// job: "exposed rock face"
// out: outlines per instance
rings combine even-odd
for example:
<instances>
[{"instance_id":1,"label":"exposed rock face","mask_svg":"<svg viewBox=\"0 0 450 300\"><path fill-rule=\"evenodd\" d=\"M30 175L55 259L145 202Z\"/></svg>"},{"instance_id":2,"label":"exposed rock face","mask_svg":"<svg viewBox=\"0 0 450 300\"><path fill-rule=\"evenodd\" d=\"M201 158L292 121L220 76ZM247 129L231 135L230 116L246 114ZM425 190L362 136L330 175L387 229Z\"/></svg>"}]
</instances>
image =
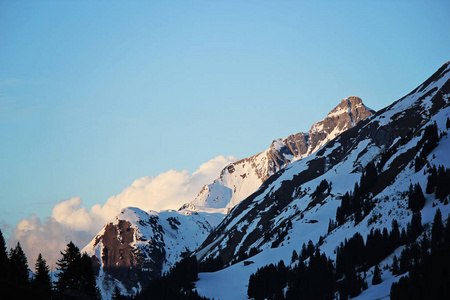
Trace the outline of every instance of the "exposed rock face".
<instances>
[{"instance_id":1,"label":"exposed rock face","mask_svg":"<svg viewBox=\"0 0 450 300\"><path fill-rule=\"evenodd\" d=\"M113 267L136 267L136 258L133 257L130 244L133 242L134 234L134 229L129 221L119 220L117 224L109 223L105 228L103 237L98 237L97 244L101 238L103 245L102 260L104 268Z\"/></svg>"},{"instance_id":2,"label":"exposed rock face","mask_svg":"<svg viewBox=\"0 0 450 300\"><path fill-rule=\"evenodd\" d=\"M343 132L353 127L362 120L370 116L375 112L364 105L359 97L352 96L343 100L329 113L325 119L312 125L310 130L306 133L299 133L292 135L282 140L275 140L270 147L271 152L268 153L270 169L265 179L291 162L310 155L315 152L321 147L334 138Z\"/></svg>"},{"instance_id":3,"label":"exposed rock face","mask_svg":"<svg viewBox=\"0 0 450 300\"><path fill-rule=\"evenodd\" d=\"M313 125L308 133L310 137L310 146L306 154L307 155L314 153L327 142L333 139L343 132L353 127L362 120L370 116L375 112L365 106L360 98L352 96L341 101L341 103L330 112L325 119Z\"/></svg>"},{"instance_id":4,"label":"exposed rock face","mask_svg":"<svg viewBox=\"0 0 450 300\"><path fill-rule=\"evenodd\" d=\"M277 139L273 141L269 149L253 156L233 163L223 169L218 179L211 184L205 186L199 193L194 201L181 207L203 211L226 213L241 201L257 190L266 179L292 162L310 155L315 152L328 142L343 132L353 127L362 120L372 115L374 111L366 107L360 98L352 96L345 99L329 113L325 119L312 125L311 129L306 133L299 133L291 135L284 139Z\"/></svg>"},{"instance_id":5,"label":"exposed rock face","mask_svg":"<svg viewBox=\"0 0 450 300\"><path fill-rule=\"evenodd\" d=\"M155 211L146 212L134 207L124 209L113 221L105 225L99 233L83 250L93 257L95 263L99 268L98 282L104 295L110 295L114 287L114 280L117 280L132 294L139 289L139 283L159 275L163 272L167 271L184 256L197 248L210 232L212 226L198 213L185 210L181 212L173 211L153 212Z\"/></svg>"}]
</instances>

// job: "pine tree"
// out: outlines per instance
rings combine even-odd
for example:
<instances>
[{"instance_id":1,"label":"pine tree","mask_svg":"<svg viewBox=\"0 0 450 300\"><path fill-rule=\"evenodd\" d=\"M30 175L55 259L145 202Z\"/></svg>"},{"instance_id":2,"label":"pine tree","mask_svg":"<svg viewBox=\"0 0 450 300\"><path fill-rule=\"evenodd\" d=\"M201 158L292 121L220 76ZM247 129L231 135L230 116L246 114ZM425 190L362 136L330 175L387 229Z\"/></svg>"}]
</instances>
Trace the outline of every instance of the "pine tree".
<instances>
[{"instance_id":1,"label":"pine tree","mask_svg":"<svg viewBox=\"0 0 450 300\"><path fill-rule=\"evenodd\" d=\"M374 273L372 281L372 285L376 285L381 283L382 281L381 276L381 272L378 266L379 265L375 265Z\"/></svg>"},{"instance_id":2,"label":"pine tree","mask_svg":"<svg viewBox=\"0 0 450 300\"><path fill-rule=\"evenodd\" d=\"M394 250L395 249L401 244L401 239L399 227L398 223L396 219L395 218L392 222L392 226L390 234L391 244Z\"/></svg>"},{"instance_id":3,"label":"pine tree","mask_svg":"<svg viewBox=\"0 0 450 300\"><path fill-rule=\"evenodd\" d=\"M329 233L336 228L336 226L334 220L330 219L329 221L328 230L327 232Z\"/></svg>"},{"instance_id":4,"label":"pine tree","mask_svg":"<svg viewBox=\"0 0 450 300\"><path fill-rule=\"evenodd\" d=\"M436 185L435 194L436 198L440 199L442 202L450 193L450 185L448 184L450 181L450 169L446 168L443 166L439 166L437 173Z\"/></svg>"},{"instance_id":5,"label":"pine tree","mask_svg":"<svg viewBox=\"0 0 450 300\"><path fill-rule=\"evenodd\" d=\"M430 174L427 178L427 182L426 191L427 194L431 194L435 192L435 190L437 183L437 171L436 166L434 166L429 170Z\"/></svg>"},{"instance_id":6,"label":"pine tree","mask_svg":"<svg viewBox=\"0 0 450 300\"><path fill-rule=\"evenodd\" d=\"M37 293L41 296L40 299L51 299L51 291L52 287L49 269L45 259L44 260L40 252L35 265L35 276L32 282L32 287L35 291Z\"/></svg>"},{"instance_id":7,"label":"pine tree","mask_svg":"<svg viewBox=\"0 0 450 300\"><path fill-rule=\"evenodd\" d=\"M401 234L400 237L400 244L403 245L407 243L407 234L405 228L402 228Z\"/></svg>"},{"instance_id":8,"label":"pine tree","mask_svg":"<svg viewBox=\"0 0 450 300\"><path fill-rule=\"evenodd\" d=\"M297 253L296 250L293 250L291 261L293 263L299 259L297 258L299 258Z\"/></svg>"},{"instance_id":9,"label":"pine tree","mask_svg":"<svg viewBox=\"0 0 450 300\"><path fill-rule=\"evenodd\" d=\"M426 127L424 131L423 137L419 143L423 143L422 151L420 155L423 160L426 161L426 158L437 145L439 141L438 127L437 126L436 122L434 122L434 123Z\"/></svg>"},{"instance_id":10,"label":"pine tree","mask_svg":"<svg viewBox=\"0 0 450 300\"><path fill-rule=\"evenodd\" d=\"M420 211L416 213L413 213L411 221L410 229L408 233L408 238L410 242L413 242L414 241L419 237L423 230L421 212L420 214Z\"/></svg>"},{"instance_id":11,"label":"pine tree","mask_svg":"<svg viewBox=\"0 0 450 300\"><path fill-rule=\"evenodd\" d=\"M81 255L80 264L80 272L82 280L82 289L86 294L91 296L94 298L99 298L99 292L96 286L96 281L94 272L92 264L92 260L86 252Z\"/></svg>"},{"instance_id":12,"label":"pine tree","mask_svg":"<svg viewBox=\"0 0 450 300\"><path fill-rule=\"evenodd\" d=\"M418 183L413 186L411 183L409 190L408 205L408 207L414 212L419 212L424 206L426 200L423 193L421 186Z\"/></svg>"},{"instance_id":13,"label":"pine tree","mask_svg":"<svg viewBox=\"0 0 450 300\"><path fill-rule=\"evenodd\" d=\"M29 273L28 264L26 256L21 247L20 243L18 242L15 248L10 250L9 258L10 268L10 277L12 283L19 287L24 287L28 288L29 284Z\"/></svg>"},{"instance_id":14,"label":"pine tree","mask_svg":"<svg viewBox=\"0 0 450 300\"><path fill-rule=\"evenodd\" d=\"M1 288L3 284L5 284L8 277L9 269L9 264L7 250L5 241L2 233L0 229L0 286Z\"/></svg>"},{"instance_id":15,"label":"pine tree","mask_svg":"<svg viewBox=\"0 0 450 300\"><path fill-rule=\"evenodd\" d=\"M450 213L447 217L446 225L445 228L444 232L445 232L444 238L444 242L446 243L450 243Z\"/></svg>"},{"instance_id":16,"label":"pine tree","mask_svg":"<svg viewBox=\"0 0 450 300\"><path fill-rule=\"evenodd\" d=\"M71 240L67 246L64 252L61 252L62 258L57 261L58 269L60 273L56 275L58 277L57 288L58 292L64 293L63 292L68 289L76 289L78 284L77 283L77 264L81 257L79 249Z\"/></svg>"},{"instance_id":17,"label":"pine tree","mask_svg":"<svg viewBox=\"0 0 450 300\"><path fill-rule=\"evenodd\" d=\"M57 288L58 297L62 299L80 298L88 298L95 299L99 298L98 290L95 285L95 278L92 267L92 262L90 258L86 253L81 255L78 247L70 240L64 252L61 252L62 258L56 263L60 272L57 276L58 277Z\"/></svg>"},{"instance_id":18,"label":"pine tree","mask_svg":"<svg viewBox=\"0 0 450 300\"><path fill-rule=\"evenodd\" d=\"M398 260L396 255L394 255L393 260L392 270L392 274L395 275L399 274L399 269Z\"/></svg>"},{"instance_id":19,"label":"pine tree","mask_svg":"<svg viewBox=\"0 0 450 300\"><path fill-rule=\"evenodd\" d=\"M428 236L425 231L422 236L421 247L421 258L424 259L427 257L428 257L429 252L428 251L430 247L430 243L428 237Z\"/></svg>"},{"instance_id":20,"label":"pine tree","mask_svg":"<svg viewBox=\"0 0 450 300\"><path fill-rule=\"evenodd\" d=\"M431 241L431 245L432 249L435 249L441 242L444 233L444 229L443 225L441 212L440 209L437 209L434 218L432 226L431 235L432 233Z\"/></svg>"},{"instance_id":21,"label":"pine tree","mask_svg":"<svg viewBox=\"0 0 450 300\"><path fill-rule=\"evenodd\" d=\"M121 300L126 299L125 296L122 295L120 291L120 290L117 285L116 285L114 289L113 294L111 300Z\"/></svg>"}]
</instances>

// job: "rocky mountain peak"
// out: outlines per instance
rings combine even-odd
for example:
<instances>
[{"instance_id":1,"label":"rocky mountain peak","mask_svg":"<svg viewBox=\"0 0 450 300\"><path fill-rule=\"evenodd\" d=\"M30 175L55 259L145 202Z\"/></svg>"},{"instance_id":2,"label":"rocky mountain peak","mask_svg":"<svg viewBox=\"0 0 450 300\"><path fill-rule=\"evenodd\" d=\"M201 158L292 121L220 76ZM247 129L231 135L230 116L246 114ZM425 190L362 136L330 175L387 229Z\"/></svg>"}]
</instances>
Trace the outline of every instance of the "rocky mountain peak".
<instances>
[{"instance_id":1,"label":"rocky mountain peak","mask_svg":"<svg viewBox=\"0 0 450 300\"><path fill-rule=\"evenodd\" d=\"M233 163L224 168L218 178L213 183L206 186L201 190L194 201L184 207L201 211L226 213L241 201L257 190L267 178L296 160L309 156L343 132L353 127L362 120L372 115L374 111L366 107L359 97L352 96L342 100L328 115L325 119L312 125L311 130L306 133L301 132L291 135L284 139L280 138L273 140L269 148L265 151Z\"/></svg>"},{"instance_id":2,"label":"rocky mountain peak","mask_svg":"<svg viewBox=\"0 0 450 300\"><path fill-rule=\"evenodd\" d=\"M303 157L308 156L316 151L328 142L336 137L343 132L353 127L362 120L374 114L376 112L364 105L361 98L355 96L351 96L342 100L334 109L330 111L325 119L312 125L308 134L310 137L310 147Z\"/></svg>"}]
</instances>

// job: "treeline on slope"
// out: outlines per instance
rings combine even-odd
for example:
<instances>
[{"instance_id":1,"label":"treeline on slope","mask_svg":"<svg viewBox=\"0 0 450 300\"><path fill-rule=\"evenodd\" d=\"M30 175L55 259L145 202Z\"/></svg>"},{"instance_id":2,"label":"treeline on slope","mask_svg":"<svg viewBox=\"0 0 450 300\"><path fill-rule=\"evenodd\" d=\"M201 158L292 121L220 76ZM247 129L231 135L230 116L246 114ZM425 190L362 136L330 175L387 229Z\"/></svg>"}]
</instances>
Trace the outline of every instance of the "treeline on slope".
<instances>
[{"instance_id":1,"label":"treeline on slope","mask_svg":"<svg viewBox=\"0 0 450 300\"><path fill-rule=\"evenodd\" d=\"M450 169L446 168L443 166L435 167L437 166L432 166L427 172L431 174L427 178L426 194L433 194L434 192L435 197L445 204L447 204L448 200L447 196L450 195Z\"/></svg>"},{"instance_id":2,"label":"treeline on slope","mask_svg":"<svg viewBox=\"0 0 450 300\"><path fill-rule=\"evenodd\" d=\"M404 278L397 284L392 285L392 299L423 299L425 295L439 295L439 297L425 297L431 299L448 299L450 295L450 245L450 217L445 227L443 226L441 213L438 208L431 229L431 239L422 225L420 212L414 213L406 229L400 230L396 219L392 223L391 230L372 229L365 239L358 233L348 240L346 239L336 250L336 258L333 260L320 253L319 248L309 241L307 245L303 244L300 257L295 250L292 256L293 266L287 266L281 261L276 265L272 264L261 268L255 273L250 276L248 288L248 297L255 300L264 299L334 299L337 291L340 300L355 297L368 287L367 274L374 265L371 284L376 285L382 282L381 273L388 270L394 275L400 275L410 271L410 276ZM392 265L380 267L381 262L394 252L400 246L404 247L399 259L394 255ZM415 287L416 294L423 296L412 298L404 295L403 289L411 289L411 285ZM430 276L428 272L436 272ZM439 259L444 263L439 265ZM429 288L435 288L431 293ZM411 291L405 295L412 295Z\"/></svg>"},{"instance_id":3,"label":"treeline on slope","mask_svg":"<svg viewBox=\"0 0 450 300\"><path fill-rule=\"evenodd\" d=\"M426 191L425 189L426 194L434 194L436 199L437 199L446 206L449 202L448 196L450 195L450 169L446 168L442 165L438 167L432 165L424 172L429 174L427 180ZM426 201L423 191L419 183L409 185L409 190L407 194L408 198L408 208L414 212L418 212L423 209Z\"/></svg>"},{"instance_id":4,"label":"treeline on slope","mask_svg":"<svg viewBox=\"0 0 450 300\"><path fill-rule=\"evenodd\" d=\"M367 164L364 170L359 183L356 183L352 193L346 193L342 198L341 205L337 208L336 217L337 226L344 224L350 216L354 215L354 219L355 225L359 223L366 216L370 213L374 206L372 199L371 190L377 183L378 179L378 172L373 162Z\"/></svg>"},{"instance_id":5,"label":"treeline on slope","mask_svg":"<svg viewBox=\"0 0 450 300\"><path fill-rule=\"evenodd\" d=\"M375 194L382 189L380 185L385 185L389 183L385 180L380 180L380 176L385 175L382 171L383 167L387 162L397 151L397 147L395 145L383 152L377 164L373 162L368 163L364 169L359 183L356 183L352 192L344 195L340 206L337 210L335 227L343 224L352 216L356 225L370 213L374 206L372 199ZM425 127L424 132L416 147L417 154L414 159L414 164L415 172L420 171L427 163L427 157L437 146L441 137L448 134L446 131L439 133L437 124L435 122ZM426 171L430 173L426 190L427 194L435 193L437 199L449 202L446 198L450 193L450 185L447 184L450 182L450 170L440 166L437 169L434 165ZM416 212L422 209L424 201L423 192L420 186L417 184L410 189L408 196L409 198L409 207ZM404 145L407 140L400 140L399 144ZM449 129L450 119L447 118L447 130ZM396 177L392 175L387 175L389 180Z\"/></svg>"},{"instance_id":6,"label":"treeline on slope","mask_svg":"<svg viewBox=\"0 0 450 300\"><path fill-rule=\"evenodd\" d=\"M390 232L387 228L379 229L372 229L366 237L365 241L360 233L355 233L349 240L345 239L336 250L336 270L339 280L337 291L339 291L341 299L347 299L348 296L353 297L357 296L367 287L366 278L366 272L373 266L375 266L372 281L373 285L381 283L381 271L378 265L400 246L413 244L423 231L420 212L413 214L411 220L407 225L407 229L400 230L397 221L393 219ZM394 271L399 269L396 263L397 259L394 255L394 265L396 265L397 269L393 266L393 274L399 274ZM408 269L412 266L405 263L404 269Z\"/></svg>"},{"instance_id":7,"label":"treeline on slope","mask_svg":"<svg viewBox=\"0 0 450 300\"><path fill-rule=\"evenodd\" d=\"M39 253L35 265L35 271L31 277L27 258L19 242L8 252L6 248L6 244L2 233L0 230L0 288L3 299L65 299L69 300L76 299L100 299L99 291L96 287L95 276L91 259L86 253L81 254L79 249L71 241L65 250L61 252L62 258L57 262L59 273L56 275L58 279L55 285L52 282L50 271L45 259Z\"/></svg>"},{"instance_id":8,"label":"treeline on slope","mask_svg":"<svg viewBox=\"0 0 450 300\"><path fill-rule=\"evenodd\" d=\"M429 125L424 129L424 133L422 137L419 141L417 146L422 149L419 155L416 156L414 163L415 168L415 172L418 172L422 167L426 165L428 156L434 148L438 145L439 139L438 127L435 121L434 123Z\"/></svg>"},{"instance_id":9,"label":"treeline on slope","mask_svg":"<svg viewBox=\"0 0 450 300\"><path fill-rule=\"evenodd\" d=\"M137 300L142 299L149 299L147 300L156 299L187 300L206 300L207 298L199 296L195 288L194 282L198 280L198 274L199 268L197 260L195 256L185 258L179 262L176 263L167 274L157 278L151 279L145 288L133 298Z\"/></svg>"},{"instance_id":10,"label":"treeline on slope","mask_svg":"<svg viewBox=\"0 0 450 300\"><path fill-rule=\"evenodd\" d=\"M391 287L391 299L395 300L412 299L450 299L450 215L444 228L441 213L438 208L434 217L431 230L431 240L425 230L419 245L417 241L410 243L402 252L398 263L395 256L392 268L392 274L403 274L409 271L408 276L402 277L397 283L393 283Z\"/></svg>"},{"instance_id":11,"label":"treeline on slope","mask_svg":"<svg viewBox=\"0 0 450 300\"><path fill-rule=\"evenodd\" d=\"M308 265L304 261L300 261L293 267L286 267L282 260L276 266L272 264L258 269L256 273L250 276L247 293L249 297L256 300L269 299L332 299L333 295L333 283L335 282L334 267L332 261L317 249L315 249L314 254L310 256Z\"/></svg>"}]
</instances>

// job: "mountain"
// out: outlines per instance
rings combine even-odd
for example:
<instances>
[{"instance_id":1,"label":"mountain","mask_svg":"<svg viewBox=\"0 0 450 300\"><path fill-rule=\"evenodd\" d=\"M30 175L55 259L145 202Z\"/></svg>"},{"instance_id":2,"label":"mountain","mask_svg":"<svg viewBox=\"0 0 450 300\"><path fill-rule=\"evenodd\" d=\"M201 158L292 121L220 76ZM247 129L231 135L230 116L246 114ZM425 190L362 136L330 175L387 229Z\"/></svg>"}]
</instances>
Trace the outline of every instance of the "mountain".
<instances>
[{"instance_id":1,"label":"mountain","mask_svg":"<svg viewBox=\"0 0 450 300\"><path fill-rule=\"evenodd\" d=\"M346 130L309 156L296 160L283 168L273 169L275 173L262 183L260 188L236 205L195 252L197 259L205 265L218 260L222 265L216 272L200 273L196 286L198 294L217 299L246 299L250 275L265 266L283 261L283 265L300 264L292 253L303 253L302 248L307 245L329 257L337 268L347 242L361 236L368 249L379 249L377 259L363 261L354 274L356 282L366 281L354 295L366 299L382 298L389 295L391 284L403 277L394 271L394 255L402 259L420 244L426 249L425 235L431 236L434 217L438 209L445 218L450 212L448 183L450 172L450 140L448 134L450 127L450 63L448 62L411 93ZM405 233L402 242L391 249L384 244L395 221ZM338 286L343 286L351 278L348 274L340 279ZM372 280L375 272L382 272L381 283ZM424 235L413 234L418 222ZM423 259L411 259L406 262L414 265ZM378 233L380 237L377 243L373 241ZM418 197L420 204L414 204Z\"/></svg>"},{"instance_id":2,"label":"mountain","mask_svg":"<svg viewBox=\"0 0 450 300\"><path fill-rule=\"evenodd\" d=\"M205 185L193 201L184 205L181 209L187 209L208 212L228 213L232 208L257 190L265 180L294 161L308 156L343 132L353 127L362 120L372 115L374 111L364 105L360 98L352 96L342 100L328 115L325 119L312 125L310 130L306 133L302 132L288 136L287 138L274 140L267 150L250 157L233 163L225 167L218 178L211 184Z\"/></svg>"},{"instance_id":3,"label":"mountain","mask_svg":"<svg viewBox=\"0 0 450 300\"><path fill-rule=\"evenodd\" d=\"M322 121L313 125L310 131L274 141L269 149L254 156L226 166L214 183L204 187L194 201L185 205L178 211L158 212L144 212L137 208L127 208L112 222L108 224L84 250L93 256L99 268L98 284L107 298L116 284L130 295L142 288L148 278L161 275L184 256L195 256L203 273L199 273L195 288L199 295L217 299L246 299L248 289L265 276L266 283L259 284L260 289L278 283L278 291L295 294L294 287L302 284L286 281L298 277L322 259L333 278L333 293L364 299L382 298L389 295L391 284L413 271L412 267L419 266L432 249L429 241L439 244L433 236L434 217L439 210L445 218L450 212L449 197L450 165L448 132L450 128L450 63L446 63L428 79L409 94L376 113L364 106L358 97L346 98ZM210 215L219 215L228 213L218 226L211 226L206 219ZM309 282L309 286L314 286L323 279L319 276L317 280ZM400 261L400 272L394 267L396 260ZM416 251L419 244L424 249ZM362 251L350 252L354 248ZM264 270L272 270L267 275Z\"/></svg>"},{"instance_id":4,"label":"mountain","mask_svg":"<svg viewBox=\"0 0 450 300\"><path fill-rule=\"evenodd\" d=\"M159 212L151 211L147 212L135 207L129 207L124 209L114 220L108 223L82 251L87 253L93 258L94 264L98 269L98 277L97 282L104 299L109 299L116 284L120 287L125 294L134 294L141 289L141 283L168 271L175 263L196 249L206 237L212 229L208 222L196 212L182 211L165 211Z\"/></svg>"},{"instance_id":5,"label":"mountain","mask_svg":"<svg viewBox=\"0 0 450 300\"><path fill-rule=\"evenodd\" d=\"M371 109L367 108L359 97L348 97L331 111L324 120L314 124L307 133L298 133L283 139L274 140L268 150L229 165L223 169L218 179L203 188L194 201L185 205L177 211L147 212L131 207L125 209L111 222L107 224L83 250L93 257L95 264L98 268L98 285L105 299L110 297L115 285L120 286L124 294L133 294L141 288L140 283L165 273L178 261L200 246L212 229L221 222L227 211L258 189L267 178L296 160L309 155L337 136L373 113Z\"/></svg>"}]
</instances>

